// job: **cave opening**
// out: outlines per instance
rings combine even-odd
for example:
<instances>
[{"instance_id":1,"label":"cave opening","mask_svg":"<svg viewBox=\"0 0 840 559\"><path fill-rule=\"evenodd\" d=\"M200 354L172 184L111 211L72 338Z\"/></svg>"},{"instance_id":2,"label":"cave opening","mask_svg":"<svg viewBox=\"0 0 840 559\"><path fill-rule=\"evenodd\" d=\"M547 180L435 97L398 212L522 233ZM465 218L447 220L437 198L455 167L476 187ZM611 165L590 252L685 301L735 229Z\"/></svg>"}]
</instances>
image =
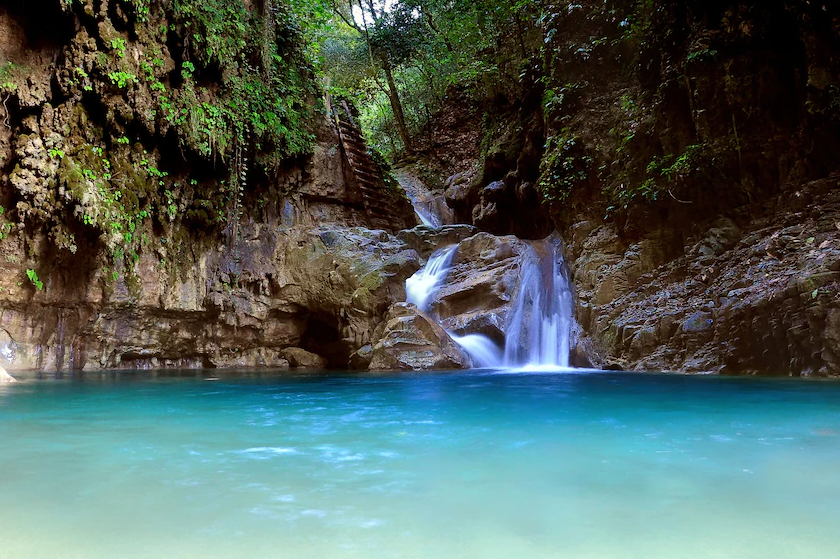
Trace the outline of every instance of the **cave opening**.
<instances>
[{"instance_id":1,"label":"cave opening","mask_svg":"<svg viewBox=\"0 0 840 559\"><path fill-rule=\"evenodd\" d=\"M58 51L72 38L75 28L74 20L63 11L58 2L34 2L27 0L6 0L0 7L0 20L5 15L12 20L18 29L13 29L13 26L0 24L0 46L0 62L5 63L2 50L18 49L22 53L27 50L54 50ZM15 37L17 31L22 31L25 41L20 41L20 37Z\"/></svg>"},{"instance_id":2,"label":"cave opening","mask_svg":"<svg viewBox=\"0 0 840 559\"><path fill-rule=\"evenodd\" d=\"M314 314L309 316L304 334L301 341L301 348L324 357L328 362L328 369L344 369L348 367L351 351L349 344L342 339L337 318L332 316L321 314Z\"/></svg>"}]
</instances>

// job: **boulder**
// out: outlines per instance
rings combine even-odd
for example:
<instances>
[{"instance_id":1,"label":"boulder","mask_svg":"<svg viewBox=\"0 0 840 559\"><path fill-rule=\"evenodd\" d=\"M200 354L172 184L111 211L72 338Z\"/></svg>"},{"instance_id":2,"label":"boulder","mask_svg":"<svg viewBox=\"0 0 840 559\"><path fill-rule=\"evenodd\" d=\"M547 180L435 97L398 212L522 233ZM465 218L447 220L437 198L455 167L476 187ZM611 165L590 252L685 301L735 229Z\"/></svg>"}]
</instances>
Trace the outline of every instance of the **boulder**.
<instances>
[{"instance_id":1,"label":"boulder","mask_svg":"<svg viewBox=\"0 0 840 559\"><path fill-rule=\"evenodd\" d=\"M397 303L390 308L383 322L377 328L374 335L375 340L372 345L370 365L370 370L431 370L468 368L471 363L470 359L452 339L445 330L414 305L409 303Z\"/></svg>"},{"instance_id":2,"label":"boulder","mask_svg":"<svg viewBox=\"0 0 840 559\"><path fill-rule=\"evenodd\" d=\"M446 318L442 322L443 327L448 331L460 336L471 334L480 334L486 336L494 341L498 345L504 345L505 336L504 332L505 328L505 313L497 307L492 309L480 309Z\"/></svg>"},{"instance_id":3,"label":"boulder","mask_svg":"<svg viewBox=\"0 0 840 559\"><path fill-rule=\"evenodd\" d=\"M351 354L349 361L351 368L357 370L363 370L369 367L372 357L372 347L369 343L360 348L355 352Z\"/></svg>"},{"instance_id":4,"label":"boulder","mask_svg":"<svg viewBox=\"0 0 840 559\"><path fill-rule=\"evenodd\" d=\"M288 362L291 367L296 368L323 369L326 368L328 363L327 359L316 354L303 349L295 347L287 348L280 351L280 355Z\"/></svg>"},{"instance_id":5,"label":"boulder","mask_svg":"<svg viewBox=\"0 0 840 559\"><path fill-rule=\"evenodd\" d=\"M498 237L485 233L481 233L461 242L453 258L452 268L444 284L431 300L431 314L441 319L446 327L460 333L482 333L496 339L500 336L498 330L504 323L506 314L517 285L523 257L527 249L527 243L512 236ZM481 326L473 330L472 324Z\"/></svg>"},{"instance_id":6,"label":"boulder","mask_svg":"<svg viewBox=\"0 0 840 559\"><path fill-rule=\"evenodd\" d=\"M469 178L466 174L462 173L448 178L445 183L445 190L444 197L447 205L459 213L466 213L471 205L471 201L475 196L475 190Z\"/></svg>"},{"instance_id":7,"label":"boulder","mask_svg":"<svg viewBox=\"0 0 840 559\"><path fill-rule=\"evenodd\" d=\"M347 344L351 352L371 342L373 331L386 310L395 302L405 300L405 281L420 268L420 256L399 239L383 232L356 228L336 228L320 229L303 235L288 245L283 267L288 275L287 294L299 307L307 309L312 316L327 317L334 321L331 325Z\"/></svg>"}]
</instances>

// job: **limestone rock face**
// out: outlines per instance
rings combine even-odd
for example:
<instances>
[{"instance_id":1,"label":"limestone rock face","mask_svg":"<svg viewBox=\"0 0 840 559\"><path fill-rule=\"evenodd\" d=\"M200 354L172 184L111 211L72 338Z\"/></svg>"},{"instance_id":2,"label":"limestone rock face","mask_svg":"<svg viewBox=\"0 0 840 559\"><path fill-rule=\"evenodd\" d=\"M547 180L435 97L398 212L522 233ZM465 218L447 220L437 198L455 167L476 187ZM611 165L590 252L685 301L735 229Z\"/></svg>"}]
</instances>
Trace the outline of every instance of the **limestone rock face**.
<instances>
[{"instance_id":1,"label":"limestone rock face","mask_svg":"<svg viewBox=\"0 0 840 559\"><path fill-rule=\"evenodd\" d=\"M0 364L11 370L92 370L114 368L221 367L287 367L297 365L347 367L351 354L370 343L373 331L391 304L405 299L404 281L421 266L417 250L390 233L368 230L374 210L387 232L416 221L404 217L405 197L400 189L378 188L376 206L363 196L333 121L314 111L306 129L313 134L312 152L278 162L271 159L283 149L253 135L235 158L225 156L225 132L215 128L209 139L163 113L159 101L167 99L206 109L184 120L211 119L206 107L226 107L225 88L218 88L216 72L207 73L205 87L193 88L191 79L169 84L168 77L180 67L180 60L157 30L173 23L171 8L163 6L145 18L112 3L85 2L0 5L0 54L7 111L0 107L0 184L4 199L0 218ZM113 83L115 73L128 77L125 84ZM169 87L166 98L157 89ZM143 55L154 52L155 63Z\"/></svg>"},{"instance_id":2,"label":"limestone rock face","mask_svg":"<svg viewBox=\"0 0 840 559\"><path fill-rule=\"evenodd\" d=\"M622 240L613 225L579 222L568 231L574 257L573 276L579 298L578 319L601 360L596 365L636 370L673 370L705 373L840 376L840 183L835 177L807 184L794 191L782 192L754 216L743 215L737 224L729 218L710 221L680 247L668 231L653 232L631 243ZM801 205L802 198L810 201L808 208Z\"/></svg>"},{"instance_id":3,"label":"limestone rock face","mask_svg":"<svg viewBox=\"0 0 840 559\"><path fill-rule=\"evenodd\" d=\"M470 367L470 359L441 327L414 305L407 303L398 303L391 307L375 333L371 351L369 369L374 370L392 369L417 370L463 369Z\"/></svg>"},{"instance_id":4,"label":"limestone rock face","mask_svg":"<svg viewBox=\"0 0 840 559\"><path fill-rule=\"evenodd\" d=\"M390 305L405 298L404 283L420 266L418 254L395 237L382 232L342 226L315 228L305 222L284 230L275 223L255 224L243 228L241 238L233 246L196 247L175 274L159 261L171 258L164 245L156 255L142 255L133 267L122 270L116 279L96 267L55 262L49 268L30 262L22 244L10 238L0 249L5 273L0 278L0 364L14 370L92 370L110 368L228 367L349 366L349 355L371 341L373 331ZM325 358L326 362L284 354L284 348L298 348ZM26 270L38 268L43 290L36 289L26 276Z\"/></svg>"}]
</instances>

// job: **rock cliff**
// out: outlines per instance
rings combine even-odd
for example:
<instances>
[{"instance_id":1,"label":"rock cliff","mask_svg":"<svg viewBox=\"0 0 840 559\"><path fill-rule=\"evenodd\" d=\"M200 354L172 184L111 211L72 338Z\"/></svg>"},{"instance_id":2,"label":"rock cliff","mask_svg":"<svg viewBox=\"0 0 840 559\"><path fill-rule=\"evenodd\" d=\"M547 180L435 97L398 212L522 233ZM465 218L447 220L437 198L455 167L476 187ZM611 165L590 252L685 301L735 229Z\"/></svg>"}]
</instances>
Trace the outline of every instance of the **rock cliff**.
<instances>
[{"instance_id":1,"label":"rock cliff","mask_svg":"<svg viewBox=\"0 0 840 559\"><path fill-rule=\"evenodd\" d=\"M391 304L404 299L404 280L420 266L418 253L390 234L416 223L403 193L392 188L381 191L382 207L392 208L387 231L370 229L371 217L341 143L335 121L327 116L288 15L274 2L200 2L58 1L35 3L13 0L0 6L0 359L7 369L64 370L147 367L203 367L323 365L346 368L350 354L371 341L373 331Z\"/></svg>"},{"instance_id":2,"label":"rock cliff","mask_svg":"<svg viewBox=\"0 0 840 559\"><path fill-rule=\"evenodd\" d=\"M738 374L839 375L837 317L840 307L838 184L840 172L835 154L840 147L840 14L832 3L771 1L749 6L732 2L629 2L548 3L539 24L540 57L522 60L518 91L451 89L449 102L427 125L419 152L428 174L436 174L458 219L495 234L539 239L555 228L563 235L576 292L582 345L597 364L606 367Z\"/></svg>"}]
</instances>

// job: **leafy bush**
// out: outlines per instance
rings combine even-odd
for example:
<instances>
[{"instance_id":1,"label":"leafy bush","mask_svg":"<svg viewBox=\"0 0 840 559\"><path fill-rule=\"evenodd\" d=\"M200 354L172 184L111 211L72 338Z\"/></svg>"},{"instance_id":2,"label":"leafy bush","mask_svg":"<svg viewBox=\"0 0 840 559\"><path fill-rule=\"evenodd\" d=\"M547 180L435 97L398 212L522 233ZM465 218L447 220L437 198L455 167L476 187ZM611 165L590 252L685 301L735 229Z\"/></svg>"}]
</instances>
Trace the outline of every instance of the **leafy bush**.
<instances>
[{"instance_id":1,"label":"leafy bush","mask_svg":"<svg viewBox=\"0 0 840 559\"><path fill-rule=\"evenodd\" d=\"M540 175L537 185L539 191L546 202L562 202L568 198L576 186L588 179L592 159L583 153L582 147L578 138L568 135L568 130L564 130L562 136L550 137L545 146L546 150L540 165Z\"/></svg>"}]
</instances>

